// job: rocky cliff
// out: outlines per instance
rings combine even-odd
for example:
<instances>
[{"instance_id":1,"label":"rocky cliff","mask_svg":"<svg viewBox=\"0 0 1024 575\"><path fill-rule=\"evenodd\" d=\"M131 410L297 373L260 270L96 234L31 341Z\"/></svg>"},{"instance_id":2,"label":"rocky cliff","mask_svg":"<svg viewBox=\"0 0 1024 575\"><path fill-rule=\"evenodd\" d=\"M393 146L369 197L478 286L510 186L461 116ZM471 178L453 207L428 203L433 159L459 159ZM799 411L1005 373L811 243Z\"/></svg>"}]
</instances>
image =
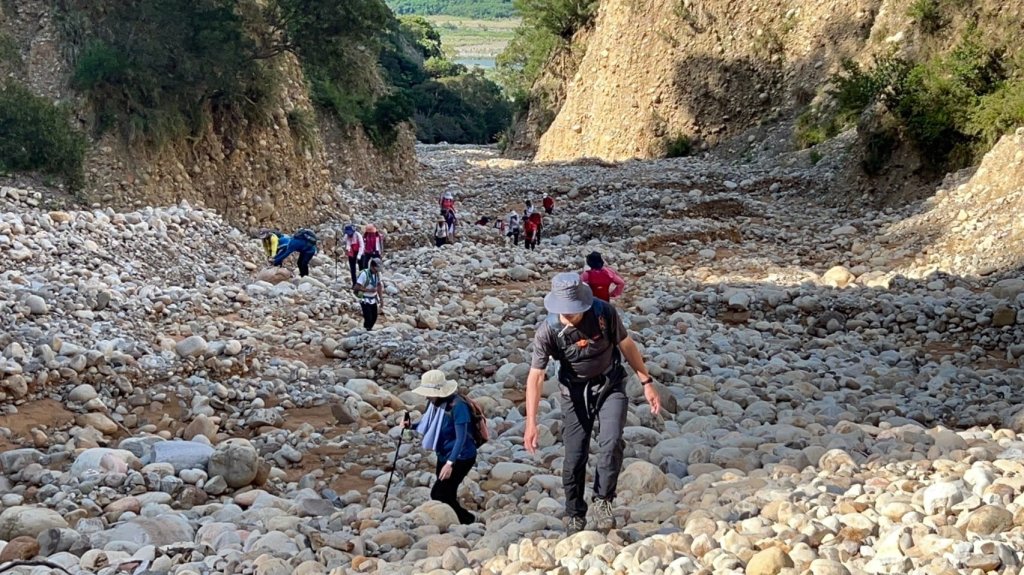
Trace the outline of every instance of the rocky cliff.
<instances>
[{"instance_id":1,"label":"rocky cliff","mask_svg":"<svg viewBox=\"0 0 1024 575\"><path fill-rule=\"evenodd\" d=\"M316 118L298 62L288 53L274 61L278 106L270 112L271 120L263 125L248 124L237 127L230 138L223 137L223 127L212 123L190 141L173 143L153 152L130 149L117 137L109 134L91 141L86 163L86 184L81 194L83 201L118 207L173 204L183 200L213 208L239 227L308 225L347 212L334 187L343 185L362 187L376 191L391 189L416 177L412 134L403 132L397 144L384 152L374 147L359 128L342 129L322 117L310 129L295 124L298 117ZM10 45L15 61L3 70L36 93L73 106L83 130L89 130L89 103L69 88L68 46L64 45L53 7L45 1L0 2L0 36Z\"/></svg>"},{"instance_id":2,"label":"rocky cliff","mask_svg":"<svg viewBox=\"0 0 1024 575\"><path fill-rule=\"evenodd\" d=\"M976 25L987 34L1004 34L1021 23L1020 5L983 0L957 4L939 34L926 34L913 16L911 0L827 0L820 2L769 0L752 2L677 0L602 0L584 47L585 55L565 88L565 100L549 129L538 139L536 159L543 161L596 157L611 161L662 156L672 142L687 137L698 147L710 147L752 128L795 117L819 95L845 58L868 63L872 56L894 52L909 56L952 44L968 26Z\"/></svg>"}]
</instances>

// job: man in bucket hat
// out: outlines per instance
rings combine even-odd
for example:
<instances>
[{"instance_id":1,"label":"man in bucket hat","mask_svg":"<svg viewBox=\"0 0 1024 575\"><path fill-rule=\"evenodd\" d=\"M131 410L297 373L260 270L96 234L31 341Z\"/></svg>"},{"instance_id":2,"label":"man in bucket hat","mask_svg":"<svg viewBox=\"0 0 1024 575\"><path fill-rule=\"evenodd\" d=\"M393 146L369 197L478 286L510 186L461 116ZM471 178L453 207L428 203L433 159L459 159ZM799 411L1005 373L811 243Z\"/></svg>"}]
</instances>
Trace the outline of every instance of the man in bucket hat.
<instances>
[{"instance_id":1,"label":"man in bucket hat","mask_svg":"<svg viewBox=\"0 0 1024 575\"><path fill-rule=\"evenodd\" d=\"M594 503L597 529L607 530L616 528L612 505L622 464L624 447L622 437L626 419L628 402L625 390L626 372L620 360L623 356L637 374L652 412L657 415L660 410L660 399L639 350L628 334L617 311L611 304L595 299L589 287L581 282L577 273L560 273L553 277L551 291L543 300L549 315L537 328L530 370L526 386L526 421L524 444L529 453L535 453L538 446L537 414L549 357L558 360L563 422L562 439L565 449L563 476L569 534L585 529L588 508L584 495L590 441L595 425L599 425L598 454L594 484Z\"/></svg>"}]
</instances>

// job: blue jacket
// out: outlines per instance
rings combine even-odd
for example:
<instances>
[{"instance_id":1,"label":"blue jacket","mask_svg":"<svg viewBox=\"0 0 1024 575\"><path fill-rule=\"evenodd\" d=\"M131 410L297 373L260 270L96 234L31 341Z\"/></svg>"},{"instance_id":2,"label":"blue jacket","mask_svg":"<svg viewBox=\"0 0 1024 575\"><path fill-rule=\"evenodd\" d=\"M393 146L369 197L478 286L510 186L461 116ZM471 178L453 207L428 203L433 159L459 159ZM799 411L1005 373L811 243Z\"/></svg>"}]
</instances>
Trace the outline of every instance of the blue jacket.
<instances>
[{"instance_id":1,"label":"blue jacket","mask_svg":"<svg viewBox=\"0 0 1024 575\"><path fill-rule=\"evenodd\" d=\"M439 461L449 460L454 461L473 459L477 454L477 449L469 428L471 424L471 411L465 401L455 398L450 406L446 411L437 444L437 456Z\"/></svg>"},{"instance_id":2,"label":"blue jacket","mask_svg":"<svg viewBox=\"0 0 1024 575\"><path fill-rule=\"evenodd\" d=\"M279 247L277 254L274 258L273 265L280 266L288 256L295 252L311 257L317 253L317 249L316 245L299 238L292 237L281 247Z\"/></svg>"}]
</instances>

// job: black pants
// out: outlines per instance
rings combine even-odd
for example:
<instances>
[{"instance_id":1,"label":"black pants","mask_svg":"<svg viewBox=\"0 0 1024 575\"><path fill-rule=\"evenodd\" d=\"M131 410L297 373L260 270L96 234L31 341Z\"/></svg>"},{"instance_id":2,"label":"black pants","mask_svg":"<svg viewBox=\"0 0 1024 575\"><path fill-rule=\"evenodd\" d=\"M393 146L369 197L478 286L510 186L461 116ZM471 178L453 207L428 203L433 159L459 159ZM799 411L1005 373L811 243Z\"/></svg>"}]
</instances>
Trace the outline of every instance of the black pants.
<instances>
[{"instance_id":1,"label":"black pants","mask_svg":"<svg viewBox=\"0 0 1024 575\"><path fill-rule=\"evenodd\" d=\"M520 229L516 228L507 234L513 238L514 245L518 246L519 245L520 233Z\"/></svg>"},{"instance_id":2,"label":"black pants","mask_svg":"<svg viewBox=\"0 0 1024 575\"><path fill-rule=\"evenodd\" d=\"M372 330L378 318L378 303L369 304L362 301L360 304L364 321L363 323L364 327L367 331Z\"/></svg>"},{"instance_id":3,"label":"black pants","mask_svg":"<svg viewBox=\"0 0 1024 575\"><path fill-rule=\"evenodd\" d=\"M359 269L362 270L367 268L371 259L381 257L379 252L374 252L372 253L364 253L359 262Z\"/></svg>"},{"instance_id":4,"label":"black pants","mask_svg":"<svg viewBox=\"0 0 1024 575\"><path fill-rule=\"evenodd\" d=\"M348 256L348 260L351 278L354 285L356 283L357 275L357 266L361 271L362 267L358 267L359 259L354 255Z\"/></svg>"},{"instance_id":5,"label":"black pants","mask_svg":"<svg viewBox=\"0 0 1024 575\"><path fill-rule=\"evenodd\" d=\"M457 496L458 489L461 483L475 464L476 458L454 461L451 475L448 479L435 481L431 491L431 498L449 505L455 512L461 524L470 524L475 522L476 518L474 514L468 511L459 504ZM439 473L446 462L443 458L439 458L435 473Z\"/></svg>"},{"instance_id":6,"label":"black pants","mask_svg":"<svg viewBox=\"0 0 1024 575\"><path fill-rule=\"evenodd\" d=\"M435 241L436 247L440 247L447 244L447 237L439 237L435 236Z\"/></svg>"},{"instance_id":7,"label":"black pants","mask_svg":"<svg viewBox=\"0 0 1024 575\"><path fill-rule=\"evenodd\" d=\"M549 215L553 213L553 208L545 207L545 212Z\"/></svg>"},{"instance_id":8,"label":"black pants","mask_svg":"<svg viewBox=\"0 0 1024 575\"><path fill-rule=\"evenodd\" d=\"M525 238L525 246L527 249L534 250L538 243L538 237L536 233L533 235L527 235Z\"/></svg>"},{"instance_id":9,"label":"black pants","mask_svg":"<svg viewBox=\"0 0 1024 575\"><path fill-rule=\"evenodd\" d=\"M613 500L616 494L618 478L622 467L624 448L622 437L626 419L628 401L625 391L624 379L609 384L613 386L604 394L595 394L593 388L585 384L561 385L563 421L562 438L565 449L563 468L563 484L566 500L566 514L570 517L585 517L588 509L585 499L586 470L589 457L590 442L595 422L599 423L598 449L593 491L595 498Z\"/></svg>"},{"instance_id":10,"label":"black pants","mask_svg":"<svg viewBox=\"0 0 1024 575\"><path fill-rule=\"evenodd\" d=\"M298 268L300 273L300 277L308 276L309 272L309 264L315 254L316 253L300 253L298 260Z\"/></svg>"}]
</instances>

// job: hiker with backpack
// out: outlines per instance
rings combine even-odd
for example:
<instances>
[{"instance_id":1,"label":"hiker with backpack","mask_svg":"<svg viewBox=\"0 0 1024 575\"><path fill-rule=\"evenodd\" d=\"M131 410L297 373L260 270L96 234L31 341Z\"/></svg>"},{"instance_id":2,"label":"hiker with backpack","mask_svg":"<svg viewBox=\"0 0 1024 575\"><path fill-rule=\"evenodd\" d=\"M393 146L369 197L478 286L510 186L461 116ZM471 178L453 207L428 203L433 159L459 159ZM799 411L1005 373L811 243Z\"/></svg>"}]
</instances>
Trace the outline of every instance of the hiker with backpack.
<instances>
[{"instance_id":1,"label":"hiker with backpack","mask_svg":"<svg viewBox=\"0 0 1024 575\"><path fill-rule=\"evenodd\" d=\"M366 267L361 264L362 257L364 253L364 241L362 236L351 223L344 226L344 234L347 248L346 250L352 283L355 284L357 276L357 267L360 271Z\"/></svg>"},{"instance_id":2,"label":"hiker with backpack","mask_svg":"<svg viewBox=\"0 0 1024 575\"><path fill-rule=\"evenodd\" d=\"M259 235L268 262L271 262L278 253L286 248L291 238L278 230L265 230L260 231Z\"/></svg>"},{"instance_id":3,"label":"hiker with backpack","mask_svg":"<svg viewBox=\"0 0 1024 575\"><path fill-rule=\"evenodd\" d=\"M627 374L622 364L623 356L637 374L652 413L659 414L661 406L660 399L638 348L623 325L620 315L612 305L597 299L576 273L559 273L552 279L550 291L543 300L549 315L537 327L526 389L526 425L524 433L524 447L531 453L536 453L538 446L538 411L549 358L557 360L562 414L562 439L565 451L562 465L568 533L572 534L586 529L588 506L584 497L589 447L592 434L598 428L598 449L593 490L597 529L608 530L617 527L612 505L623 460L624 448L622 437L627 415L628 400L625 390Z\"/></svg>"},{"instance_id":4,"label":"hiker with backpack","mask_svg":"<svg viewBox=\"0 0 1024 575\"><path fill-rule=\"evenodd\" d=\"M536 229L536 234L535 238L534 245L539 245L541 238L543 227L543 216L538 212L534 212L528 219L528 221L532 221Z\"/></svg>"},{"instance_id":5,"label":"hiker with backpack","mask_svg":"<svg viewBox=\"0 0 1024 575\"><path fill-rule=\"evenodd\" d=\"M539 240L539 227L536 221L536 219L532 217L526 219L524 225L524 241L526 249L534 250ZM535 213L534 216L539 215Z\"/></svg>"},{"instance_id":6,"label":"hiker with backpack","mask_svg":"<svg viewBox=\"0 0 1024 575\"><path fill-rule=\"evenodd\" d=\"M448 234L448 243L454 243L457 223L457 218L453 209L449 209L444 216L444 221Z\"/></svg>"},{"instance_id":7,"label":"hiker with backpack","mask_svg":"<svg viewBox=\"0 0 1024 575\"><path fill-rule=\"evenodd\" d=\"M435 243L435 246L439 248L448 243L449 229L444 217L438 217L435 226L433 235Z\"/></svg>"},{"instance_id":8,"label":"hiker with backpack","mask_svg":"<svg viewBox=\"0 0 1024 575\"><path fill-rule=\"evenodd\" d=\"M361 260L361 268L365 269L371 259L375 258L382 259L383 249L383 237L378 231L375 225L371 224L367 224L364 228L363 236L364 246L364 251Z\"/></svg>"},{"instance_id":9,"label":"hiker with backpack","mask_svg":"<svg viewBox=\"0 0 1024 575\"><path fill-rule=\"evenodd\" d=\"M580 276L581 281L590 287L594 296L605 302L609 302L623 293L625 286L624 280L612 269L605 265L601 254L595 251L586 256L586 264L590 269L583 272Z\"/></svg>"},{"instance_id":10,"label":"hiker with backpack","mask_svg":"<svg viewBox=\"0 0 1024 575\"><path fill-rule=\"evenodd\" d=\"M507 228L506 237L512 237L514 245L518 247L521 232L518 213L513 211L509 216Z\"/></svg>"},{"instance_id":11,"label":"hiker with backpack","mask_svg":"<svg viewBox=\"0 0 1024 575\"><path fill-rule=\"evenodd\" d=\"M525 207L523 214L524 220L529 218L535 211L534 207L531 200L526 200Z\"/></svg>"},{"instance_id":12,"label":"hiker with backpack","mask_svg":"<svg viewBox=\"0 0 1024 575\"><path fill-rule=\"evenodd\" d=\"M317 253L317 235L311 230L303 228L299 230L285 243L283 247L279 247L276 254L272 260L270 265L277 266L281 266L287 257L293 253L299 253L298 266L301 278L309 275L309 264L312 259Z\"/></svg>"},{"instance_id":13,"label":"hiker with backpack","mask_svg":"<svg viewBox=\"0 0 1024 575\"><path fill-rule=\"evenodd\" d=\"M545 194L545 195L542 201L542 204L546 214L551 215L554 209L555 203L554 199L549 194Z\"/></svg>"},{"instance_id":14,"label":"hiker with backpack","mask_svg":"<svg viewBox=\"0 0 1024 575\"><path fill-rule=\"evenodd\" d=\"M474 401L457 392L459 383L448 379L441 370L430 370L423 374L419 385L411 391L428 399L428 406L421 420L413 426L423 437L422 448L435 450L437 456L436 469L437 478L431 490L431 499L445 503L454 510L461 524L467 525L476 522L476 516L461 506L457 497L459 486L476 463L477 447L487 440L486 421L480 408Z\"/></svg>"},{"instance_id":15,"label":"hiker with backpack","mask_svg":"<svg viewBox=\"0 0 1024 575\"><path fill-rule=\"evenodd\" d=\"M443 193L439 200L440 210L442 216L449 210L454 212L454 201L453 194L449 191Z\"/></svg>"},{"instance_id":16,"label":"hiker with backpack","mask_svg":"<svg viewBox=\"0 0 1024 575\"><path fill-rule=\"evenodd\" d=\"M383 294L383 283L380 276L382 268L382 261L378 258L374 258L369 261L368 267L360 272L353 288L357 296L361 298L360 305L363 318L363 326L366 331L371 331L378 319L380 306L382 306Z\"/></svg>"}]
</instances>

